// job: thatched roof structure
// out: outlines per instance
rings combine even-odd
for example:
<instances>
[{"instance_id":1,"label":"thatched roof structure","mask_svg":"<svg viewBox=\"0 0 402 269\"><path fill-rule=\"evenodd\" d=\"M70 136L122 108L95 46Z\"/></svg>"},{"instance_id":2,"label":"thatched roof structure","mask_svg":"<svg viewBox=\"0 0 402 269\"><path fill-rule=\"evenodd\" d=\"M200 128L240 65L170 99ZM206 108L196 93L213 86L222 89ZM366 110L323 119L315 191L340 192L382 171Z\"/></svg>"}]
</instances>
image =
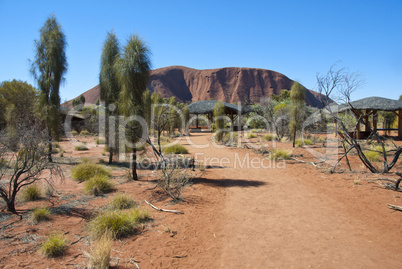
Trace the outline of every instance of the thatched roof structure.
<instances>
[{"instance_id":1,"label":"thatched roof structure","mask_svg":"<svg viewBox=\"0 0 402 269\"><path fill-rule=\"evenodd\" d=\"M351 102L350 103L350 104L354 109L359 110L367 110L388 111L395 111L402 110L402 102L397 100L390 99L379 97L369 97ZM348 110L350 106L346 105L341 105L337 108L339 108L339 112L343 112Z\"/></svg>"},{"instance_id":2,"label":"thatched roof structure","mask_svg":"<svg viewBox=\"0 0 402 269\"><path fill-rule=\"evenodd\" d=\"M219 101L213 100L209 100L205 101L198 101L194 102L189 105L188 104L189 113L192 114L213 114L214 108L216 104ZM240 106L223 102L222 102L224 105L226 114L238 114L238 113L242 114L243 110L242 106Z\"/></svg>"}]
</instances>

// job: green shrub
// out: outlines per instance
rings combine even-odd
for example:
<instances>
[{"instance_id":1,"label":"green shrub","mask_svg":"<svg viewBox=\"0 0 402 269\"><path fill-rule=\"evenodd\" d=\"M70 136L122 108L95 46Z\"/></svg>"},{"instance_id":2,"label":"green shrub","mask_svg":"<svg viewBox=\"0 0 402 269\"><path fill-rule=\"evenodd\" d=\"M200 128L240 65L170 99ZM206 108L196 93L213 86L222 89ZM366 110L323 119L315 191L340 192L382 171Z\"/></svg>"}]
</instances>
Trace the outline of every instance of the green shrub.
<instances>
[{"instance_id":1,"label":"green shrub","mask_svg":"<svg viewBox=\"0 0 402 269\"><path fill-rule=\"evenodd\" d=\"M380 154L379 152L371 151L365 151L364 154L369 161L372 162L376 162L380 161Z\"/></svg>"},{"instance_id":2,"label":"green shrub","mask_svg":"<svg viewBox=\"0 0 402 269\"><path fill-rule=\"evenodd\" d=\"M188 153L188 149L184 146L180 144L173 144L175 145L166 146L163 148L163 152L167 154L186 154Z\"/></svg>"},{"instance_id":3,"label":"green shrub","mask_svg":"<svg viewBox=\"0 0 402 269\"><path fill-rule=\"evenodd\" d=\"M70 133L74 136L78 135L78 132L74 130Z\"/></svg>"},{"instance_id":4,"label":"green shrub","mask_svg":"<svg viewBox=\"0 0 402 269\"><path fill-rule=\"evenodd\" d=\"M101 144L105 144L106 143L105 139L101 138L97 138L99 139L96 139L96 142L95 140L96 144L100 145Z\"/></svg>"},{"instance_id":5,"label":"green shrub","mask_svg":"<svg viewBox=\"0 0 402 269\"><path fill-rule=\"evenodd\" d=\"M85 135L90 135L89 131L85 130L82 130L80 133L80 135L87 136Z\"/></svg>"},{"instance_id":6,"label":"green shrub","mask_svg":"<svg viewBox=\"0 0 402 269\"><path fill-rule=\"evenodd\" d=\"M67 249L67 241L63 235L56 233L55 234L48 236L46 240L42 245L41 250L43 254L47 257L57 257L63 255Z\"/></svg>"},{"instance_id":7,"label":"green shrub","mask_svg":"<svg viewBox=\"0 0 402 269\"><path fill-rule=\"evenodd\" d=\"M75 150L78 151L84 151L88 150L87 146L85 144L81 143L81 144L75 146Z\"/></svg>"},{"instance_id":8,"label":"green shrub","mask_svg":"<svg viewBox=\"0 0 402 269\"><path fill-rule=\"evenodd\" d=\"M61 149L59 148L61 148L59 142L55 142L54 144L53 142L53 147Z\"/></svg>"},{"instance_id":9,"label":"green shrub","mask_svg":"<svg viewBox=\"0 0 402 269\"><path fill-rule=\"evenodd\" d=\"M248 139L257 138L257 135L251 132L249 133L248 133L244 136Z\"/></svg>"},{"instance_id":10,"label":"green shrub","mask_svg":"<svg viewBox=\"0 0 402 269\"><path fill-rule=\"evenodd\" d=\"M238 143L239 138L238 133L234 132L225 132L222 138L222 142L226 145L237 145Z\"/></svg>"},{"instance_id":11,"label":"green shrub","mask_svg":"<svg viewBox=\"0 0 402 269\"><path fill-rule=\"evenodd\" d=\"M35 184L31 184L23 188L21 192L21 199L24 201L33 201L38 200L42 198L42 194L41 190L39 186Z\"/></svg>"},{"instance_id":12,"label":"green shrub","mask_svg":"<svg viewBox=\"0 0 402 269\"><path fill-rule=\"evenodd\" d=\"M108 177L112 176L111 175L109 170L105 167L101 165L90 162L85 162L74 166L74 167L71 172L73 178L78 181L86 181L95 176L96 175L104 175Z\"/></svg>"},{"instance_id":13,"label":"green shrub","mask_svg":"<svg viewBox=\"0 0 402 269\"><path fill-rule=\"evenodd\" d=\"M311 145L313 144L311 140L307 139L301 140L303 139L296 139L295 141L295 145L298 147L302 147L304 145Z\"/></svg>"},{"instance_id":14,"label":"green shrub","mask_svg":"<svg viewBox=\"0 0 402 269\"><path fill-rule=\"evenodd\" d=\"M273 149L268 158L272 160L289 160L291 157L291 152L286 150L280 149Z\"/></svg>"},{"instance_id":15,"label":"green shrub","mask_svg":"<svg viewBox=\"0 0 402 269\"><path fill-rule=\"evenodd\" d=\"M126 209L131 208L136 206L136 202L131 198L123 194L118 194L113 197L109 204L111 209Z\"/></svg>"},{"instance_id":16,"label":"green shrub","mask_svg":"<svg viewBox=\"0 0 402 269\"><path fill-rule=\"evenodd\" d=\"M34 223L37 223L41 221L45 221L50 219L51 214L48 208L36 208L32 211L31 215L31 218Z\"/></svg>"},{"instance_id":17,"label":"green shrub","mask_svg":"<svg viewBox=\"0 0 402 269\"><path fill-rule=\"evenodd\" d=\"M265 141L272 141L276 139L276 136L271 134L266 134L261 138Z\"/></svg>"},{"instance_id":18,"label":"green shrub","mask_svg":"<svg viewBox=\"0 0 402 269\"><path fill-rule=\"evenodd\" d=\"M88 193L96 195L100 195L106 193L107 193L113 190L113 184L108 176L99 174L95 175L85 182L85 185L84 190Z\"/></svg>"},{"instance_id":19,"label":"green shrub","mask_svg":"<svg viewBox=\"0 0 402 269\"><path fill-rule=\"evenodd\" d=\"M149 213L138 209L133 209L128 212L124 212L119 210L107 211L102 212L92 220L90 221L89 226L89 230L93 238L100 238L106 233L110 233L113 238L120 238L124 236L128 235L135 231L135 230L141 222L143 222L149 218Z\"/></svg>"}]
</instances>

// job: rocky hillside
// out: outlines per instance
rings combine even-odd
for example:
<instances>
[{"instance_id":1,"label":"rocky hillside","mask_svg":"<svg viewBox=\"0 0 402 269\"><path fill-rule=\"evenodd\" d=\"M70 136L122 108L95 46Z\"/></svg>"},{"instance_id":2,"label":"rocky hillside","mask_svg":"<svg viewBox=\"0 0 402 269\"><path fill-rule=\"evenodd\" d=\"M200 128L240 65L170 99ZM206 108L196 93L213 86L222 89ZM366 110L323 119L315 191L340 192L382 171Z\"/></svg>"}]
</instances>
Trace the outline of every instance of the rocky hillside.
<instances>
[{"instance_id":1,"label":"rocky hillside","mask_svg":"<svg viewBox=\"0 0 402 269\"><path fill-rule=\"evenodd\" d=\"M294 81L282 74L274 71L262 69L248 68L234 68L236 67L202 70L198 70L181 66L172 66L170 67L162 68L151 71L150 81L148 87L152 92L159 92L162 97L168 97L175 96L177 100L184 102L188 101L192 102L202 100L217 100L231 103L249 101L257 103L264 97L268 97L273 94L279 94L281 90L285 89L290 90L291 86ZM93 88L83 93L87 103L95 103L99 98L99 84ZM319 94L308 89L306 96L306 104L315 107L322 107L318 98ZM63 105L70 108L71 100Z\"/></svg>"}]
</instances>

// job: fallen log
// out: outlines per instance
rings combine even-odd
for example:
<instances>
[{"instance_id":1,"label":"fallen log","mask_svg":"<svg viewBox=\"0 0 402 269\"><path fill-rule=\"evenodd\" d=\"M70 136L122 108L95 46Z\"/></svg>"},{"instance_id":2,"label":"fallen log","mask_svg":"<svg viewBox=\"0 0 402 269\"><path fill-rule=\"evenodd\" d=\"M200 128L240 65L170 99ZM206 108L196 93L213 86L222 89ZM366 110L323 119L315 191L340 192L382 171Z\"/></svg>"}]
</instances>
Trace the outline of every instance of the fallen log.
<instances>
[{"instance_id":1,"label":"fallen log","mask_svg":"<svg viewBox=\"0 0 402 269\"><path fill-rule=\"evenodd\" d=\"M150 203L146 200L144 200L145 202L146 203L156 210L164 212L167 212L179 214L184 214L184 212L179 211L175 210L171 210L163 209L158 208Z\"/></svg>"},{"instance_id":2,"label":"fallen log","mask_svg":"<svg viewBox=\"0 0 402 269\"><path fill-rule=\"evenodd\" d=\"M401 206L391 205L393 204L388 204L388 208L395 210L402 211L402 207Z\"/></svg>"}]
</instances>

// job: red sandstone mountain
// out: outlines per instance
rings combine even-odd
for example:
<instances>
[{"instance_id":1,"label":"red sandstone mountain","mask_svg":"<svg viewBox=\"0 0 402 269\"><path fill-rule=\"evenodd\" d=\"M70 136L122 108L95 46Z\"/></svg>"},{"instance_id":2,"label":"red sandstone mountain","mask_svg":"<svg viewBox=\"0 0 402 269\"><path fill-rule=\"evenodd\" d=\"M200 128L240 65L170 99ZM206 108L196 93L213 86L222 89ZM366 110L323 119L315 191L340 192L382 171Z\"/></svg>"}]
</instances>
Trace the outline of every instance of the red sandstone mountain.
<instances>
[{"instance_id":1,"label":"red sandstone mountain","mask_svg":"<svg viewBox=\"0 0 402 269\"><path fill-rule=\"evenodd\" d=\"M202 70L198 70L181 66L171 66L151 71L150 81L148 87L151 91L160 93L162 97L168 97L175 96L177 100L184 102L189 101L193 102L203 100L217 100L229 103L249 101L254 103L258 103L262 97L268 97L273 94L280 94L280 91L284 89L290 90L294 81L282 74L274 71L262 69L248 68L234 68L236 67ZM96 103L100 98L100 87L98 85L93 88L83 93L87 103ZM323 107L318 99L319 93L309 90L306 93L306 104L318 108ZM62 105L71 107L71 100Z\"/></svg>"}]
</instances>

